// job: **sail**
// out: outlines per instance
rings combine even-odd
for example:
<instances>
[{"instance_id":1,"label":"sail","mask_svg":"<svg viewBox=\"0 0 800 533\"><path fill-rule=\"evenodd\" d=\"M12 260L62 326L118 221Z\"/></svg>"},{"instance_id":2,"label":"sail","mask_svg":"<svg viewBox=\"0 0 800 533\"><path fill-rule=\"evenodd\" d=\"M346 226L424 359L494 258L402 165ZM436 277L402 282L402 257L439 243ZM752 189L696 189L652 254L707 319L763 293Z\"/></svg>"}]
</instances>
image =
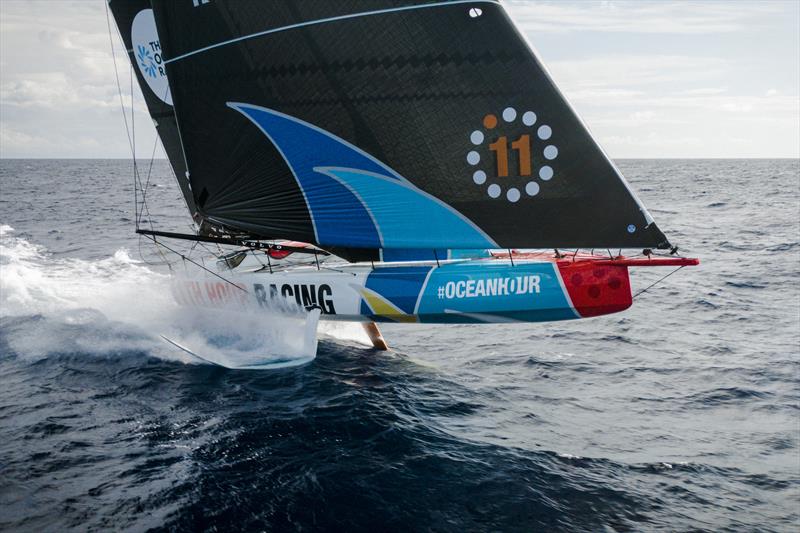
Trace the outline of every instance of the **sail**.
<instances>
[{"instance_id":1,"label":"sail","mask_svg":"<svg viewBox=\"0 0 800 533\"><path fill-rule=\"evenodd\" d=\"M308 241L327 248L379 250L587 247L669 247L669 242L567 102L498 1L298 0L151 0L197 209L207 222L263 236Z\"/></svg>"},{"instance_id":2,"label":"sail","mask_svg":"<svg viewBox=\"0 0 800 533\"><path fill-rule=\"evenodd\" d=\"M109 6L118 28L146 103L149 112L171 165L190 213L195 214L196 208L189 181L186 175L186 168L177 124L159 42L152 11L149 0L109 0Z\"/></svg>"}]
</instances>

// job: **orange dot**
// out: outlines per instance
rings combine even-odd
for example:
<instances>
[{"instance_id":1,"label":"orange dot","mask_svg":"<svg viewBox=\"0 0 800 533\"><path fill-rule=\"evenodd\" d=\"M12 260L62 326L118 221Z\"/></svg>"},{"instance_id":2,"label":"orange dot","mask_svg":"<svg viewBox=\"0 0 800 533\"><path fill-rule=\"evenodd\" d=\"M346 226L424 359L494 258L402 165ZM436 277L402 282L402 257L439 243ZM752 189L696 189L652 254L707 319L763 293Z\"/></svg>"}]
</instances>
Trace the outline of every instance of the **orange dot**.
<instances>
[{"instance_id":1,"label":"orange dot","mask_svg":"<svg viewBox=\"0 0 800 533\"><path fill-rule=\"evenodd\" d=\"M493 114L489 114L484 117L483 122L484 127L488 129L492 129L496 127L497 123L497 119Z\"/></svg>"}]
</instances>

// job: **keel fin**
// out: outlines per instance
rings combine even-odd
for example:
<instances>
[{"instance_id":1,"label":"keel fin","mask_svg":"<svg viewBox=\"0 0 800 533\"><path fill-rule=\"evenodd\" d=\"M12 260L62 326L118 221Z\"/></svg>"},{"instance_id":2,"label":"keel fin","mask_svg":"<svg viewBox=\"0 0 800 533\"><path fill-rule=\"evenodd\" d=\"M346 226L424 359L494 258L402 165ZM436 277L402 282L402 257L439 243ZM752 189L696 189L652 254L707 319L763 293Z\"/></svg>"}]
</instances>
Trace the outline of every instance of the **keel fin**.
<instances>
[{"instance_id":1,"label":"keel fin","mask_svg":"<svg viewBox=\"0 0 800 533\"><path fill-rule=\"evenodd\" d=\"M380 330L375 322L363 322L362 325L370 339L374 348L381 351L388 351L389 348Z\"/></svg>"}]
</instances>

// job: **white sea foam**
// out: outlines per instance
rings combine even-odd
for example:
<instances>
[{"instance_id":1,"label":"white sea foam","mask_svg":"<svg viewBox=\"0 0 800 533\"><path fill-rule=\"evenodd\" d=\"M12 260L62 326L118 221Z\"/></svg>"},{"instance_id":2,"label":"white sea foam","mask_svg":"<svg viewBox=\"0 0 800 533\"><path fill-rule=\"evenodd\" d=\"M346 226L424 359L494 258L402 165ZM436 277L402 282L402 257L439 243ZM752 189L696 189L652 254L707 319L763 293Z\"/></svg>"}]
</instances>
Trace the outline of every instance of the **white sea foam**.
<instances>
[{"instance_id":1,"label":"white sea foam","mask_svg":"<svg viewBox=\"0 0 800 533\"><path fill-rule=\"evenodd\" d=\"M198 362L192 356L163 340L163 335L207 359L229 366L258 365L264 369L304 364L314 359L316 352L316 317L180 307L173 299L170 289L170 277L130 258L126 250L120 249L111 257L96 261L55 258L41 247L14 236L12 227L1 225L0 234L0 319L15 326L5 328L5 340L19 357L40 358L59 353L76 353L102 355L143 352L155 357L187 362ZM23 323L13 320L22 317L28 318Z\"/></svg>"},{"instance_id":2,"label":"white sea foam","mask_svg":"<svg viewBox=\"0 0 800 533\"><path fill-rule=\"evenodd\" d=\"M334 338L334 339L353 342L367 346L372 346L372 344L360 323L328 321L326 322L320 322L318 330L321 336Z\"/></svg>"}]
</instances>

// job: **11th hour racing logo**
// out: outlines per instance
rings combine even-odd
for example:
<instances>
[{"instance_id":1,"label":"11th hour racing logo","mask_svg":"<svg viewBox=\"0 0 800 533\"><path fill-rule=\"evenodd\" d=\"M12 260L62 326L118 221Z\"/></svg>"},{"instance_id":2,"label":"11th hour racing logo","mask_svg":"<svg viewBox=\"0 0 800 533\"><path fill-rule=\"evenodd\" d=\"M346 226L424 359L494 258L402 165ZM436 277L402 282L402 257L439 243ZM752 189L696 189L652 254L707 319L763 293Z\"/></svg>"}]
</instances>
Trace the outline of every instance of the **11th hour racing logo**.
<instances>
[{"instance_id":1,"label":"11th hour racing logo","mask_svg":"<svg viewBox=\"0 0 800 533\"><path fill-rule=\"evenodd\" d=\"M474 129L469 135L470 147L465 159L472 169L472 181L483 190L492 199L504 198L511 204L536 197L539 193L541 188L555 176L554 161L558 156L558 148L552 139L554 132L550 125L545 123L533 110L508 106L498 116L490 112L483 117L480 128Z\"/></svg>"}]
</instances>

